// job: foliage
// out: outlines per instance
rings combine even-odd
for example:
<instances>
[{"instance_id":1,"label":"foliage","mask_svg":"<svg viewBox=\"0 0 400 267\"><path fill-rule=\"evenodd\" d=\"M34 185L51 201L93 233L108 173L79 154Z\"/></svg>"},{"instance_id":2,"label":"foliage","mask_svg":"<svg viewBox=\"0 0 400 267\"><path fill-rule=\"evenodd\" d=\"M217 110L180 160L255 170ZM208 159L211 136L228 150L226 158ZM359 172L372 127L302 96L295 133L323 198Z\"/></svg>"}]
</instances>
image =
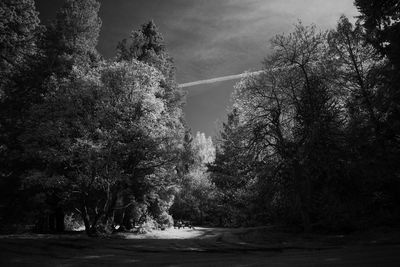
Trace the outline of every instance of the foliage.
<instances>
[{"instance_id":1,"label":"foliage","mask_svg":"<svg viewBox=\"0 0 400 267\"><path fill-rule=\"evenodd\" d=\"M19 72L6 76L13 82L8 82L1 105L1 157L6 165L1 170L2 184L11 189L8 210L13 212L22 211L13 219L30 218L44 230L56 227L46 222L55 220L58 230L63 230L65 212L80 214L89 235L101 230L110 231L117 223L128 229L134 224L151 220L160 225L172 225L167 211L173 203L178 167L183 149L182 141L184 132L182 108L182 96L174 79L174 67L164 45L160 43L161 49L150 49L143 57L119 59L115 62L102 60L96 49L101 23L98 13L101 4L94 0L86 1L66 0L55 19L43 34L32 1L2 2L2 11L6 12L1 38L10 41L2 46L2 53L7 56L14 56L11 60L24 66ZM153 23L143 31L148 36L161 36ZM21 32L12 33L17 27ZM151 41L152 46L158 45Z\"/></svg>"},{"instance_id":2,"label":"foliage","mask_svg":"<svg viewBox=\"0 0 400 267\"><path fill-rule=\"evenodd\" d=\"M400 72L400 55L399 51L400 43L399 33L400 29L400 4L396 1L382 1L372 0L370 1L355 1L356 6L360 12L359 21L365 32L365 42L374 47L382 58L382 63L380 68L378 68L378 82L375 86L375 102L373 106L377 111L379 120L377 130L377 135L373 143L368 146L368 149L374 151L375 158L370 155L366 157L366 162L373 162L370 178L373 182L369 183L370 194L375 196L379 195L381 197L374 197L371 206L384 213L390 213L394 214L385 220L392 221L398 216L398 211L395 207L400 203L398 198L399 170L397 160L400 156L400 145L399 141L400 123L400 100L399 96Z\"/></svg>"},{"instance_id":3,"label":"foliage","mask_svg":"<svg viewBox=\"0 0 400 267\"><path fill-rule=\"evenodd\" d=\"M252 177L256 174L255 170L256 166L253 160L253 154L247 149L248 141L244 136L246 136L245 129L239 120L238 110L234 108L228 116L227 122L223 124L223 129L217 142L215 161L209 164L210 176L216 188L216 211L217 223L222 226L236 226L254 224L256 219L252 216L256 213L256 206L261 210L263 205L261 201L256 200L259 195L256 182L257 178ZM262 224L262 219L257 222Z\"/></svg>"},{"instance_id":4,"label":"foliage","mask_svg":"<svg viewBox=\"0 0 400 267\"><path fill-rule=\"evenodd\" d=\"M400 15L400 3L396 0L355 0L354 3L362 15L358 16L366 30L367 40L378 49L381 54L388 56L397 67L398 70L400 66Z\"/></svg>"},{"instance_id":5,"label":"foliage","mask_svg":"<svg viewBox=\"0 0 400 267\"><path fill-rule=\"evenodd\" d=\"M37 47L36 42L43 29L39 24L38 12L36 11L34 1L32 0L5 0L0 3L0 85L0 100L2 97L2 92L12 73L21 71L27 59L32 56L37 52Z\"/></svg>"},{"instance_id":6,"label":"foliage","mask_svg":"<svg viewBox=\"0 0 400 267\"><path fill-rule=\"evenodd\" d=\"M335 28L329 31L319 31L315 25L308 26L298 23L292 33L278 35L271 40L272 52L265 60L262 74L249 74L236 85L233 97L233 106L216 142L201 133L192 136L184 121L182 108L185 97L175 81L175 68L161 33L153 21L144 24L118 44L116 58L107 61L102 59L96 48L101 26L98 1L66 0L55 19L46 29L40 24L33 0L5 0L0 3L0 185L1 224L34 224L39 231L63 230L65 221L71 229L82 221L88 234L138 229L142 232L173 226L173 219L191 220L196 223L226 226L244 226L270 223L301 224L306 232L313 229L348 230L378 224L399 223L400 184L398 160L400 156L399 39L399 1L356 0L355 5L362 14L354 25L343 15Z\"/></svg>"},{"instance_id":7,"label":"foliage","mask_svg":"<svg viewBox=\"0 0 400 267\"><path fill-rule=\"evenodd\" d=\"M248 75L236 85L233 109L222 129L215 162L211 166L211 176L216 186L220 204L223 208L220 214L231 225L242 225L266 222L297 224L301 222L305 231L320 228L335 230L353 229L384 213L392 212L391 222L398 214L395 204L398 172L396 168L397 147L387 134L389 111L395 97L390 100L385 98L392 93L384 85L388 79L386 72L387 61L379 56L374 46L365 42L365 32L360 24L352 25L347 18L341 17L335 30L320 32L313 26L296 25L292 34L278 35L272 39L273 53L264 60L264 73L255 75ZM391 132L397 132L392 125Z\"/></svg>"},{"instance_id":8,"label":"foliage","mask_svg":"<svg viewBox=\"0 0 400 267\"><path fill-rule=\"evenodd\" d=\"M183 144L184 133L182 108L183 102L183 93L178 87L175 80L175 69L172 59L168 53L162 36L154 22L151 21L144 24L137 30L132 32L129 41L125 39L118 44L116 60L120 62L129 62L132 60L137 60L145 63L157 69L162 74L159 83L162 89L156 95L159 99L163 101L165 110L164 115L168 114L173 120L165 127L169 127L172 134L167 139L159 140L163 144L170 141L169 147L171 154L169 161L169 167L161 169L155 176L155 180L159 177L163 177L171 183L167 184L161 184L155 183L152 188L162 188L162 191L156 190L149 192L148 197L145 201L149 204L149 211L158 223L166 222L165 215L173 203L176 186L172 186L182 173L182 167L184 160L180 159L185 155ZM130 221L128 213L125 213L125 222ZM129 223L125 223L125 227L130 228ZM145 212L138 217L146 216Z\"/></svg>"},{"instance_id":9,"label":"foliage","mask_svg":"<svg viewBox=\"0 0 400 267\"><path fill-rule=\"evenodd\" d=\"M25 180L26 186L39 184L45 192L51 192L51 188L57 191L59 198L71 205L73 209L82 214L87 229L94 230L99 220L108 220L116 203L119 191L128 190L137 199L142 199L153 187L160 186L158 181L153 180L161 179L160 168L168 168L169 162L174 155L173 140L180 126L178 121L167 113L162 99L155 97L161 90L159 83L161 75L157 70L139 62L133 61L129 63L104 63L88 72L75 68L69 79L54 79L48 85L50 89L43 103L32 108L31 117L26 126L26 131L22 138L26 148L25 156L37 162L38 167L30 172Z\"/></svg>"},{"instance_id":10,"label":"foliage","mask_svg":"<svg viewBox=\"0 0 400 267\"><path fill-rule=\"evenodd\" d=\"M98 14L100 7L99 1L93 0L83 1L75 0L66 0L64 4L57 14L56 18L49 27L42 45L44 48L47 60L49 71L65 77L71 71L74 65L92 65L99 61L99 56L95 48L97 44L101 26L101 20Z\"/></svg>"},{"instance_id":11,"label":"foliage","mask_svg":"<svg viewBox=\"0 0 400 267\"><path fill-rule=\"evenodd\" d=\"M209 223L213 223L213 213L214 205L213 201L214 197L214 186L209 177L207 165L213 162L215 158L215 149L211 137L206 137L204 133L197 132L195 138L187 138L187 147L191 156L186 159L187 168L180 182L180 189L171 208L171 213L175 219L184 220L191 220L199 224Z\"/></svg>"},{"instance_id":12,"label":"foliage","mask_svg":"<svg viewBox=\"0 0 400 267\"><path fill-rule=\"evenodd\" d=\"M146 63L156 68L161 71L165 78L161 83L165 90L165 96L169 101L169 106L174 107L182 107L183 101L183 93L179 90L175 81L175 69L172 58L167 52L163 37L155 23L150 21L142 25L139 29L132 32L129 39L124 39L117 45L117 60L120 61L135 59Z\"/></svg>"},{"instance_id":13,"label":"foliage","mask_svg":"<svg viewBox=\"0 0 400 267\"><path fill-rule=\"evenodd\" d=\"M21 164L23 160L21 157L21 147L18 139L27 110L31 103L38 100L37 80L38 76L36 72L38 59L40 56L41 51L37 43L42 36L44 27L39 24L38 12L35 9L34 1L18 1L2 1L0 4L0 162L0 181L1 195L0 199L1 213L5 216L0 216L3 222L12 222L18 218L22 223L31 223L30 217L34 217L35 213L21 215L20 210L24 210L31 211L32 204L25 201L25 195L19 190L20 182L18 177L25 167Z\"/></svg>"}]
</instances>

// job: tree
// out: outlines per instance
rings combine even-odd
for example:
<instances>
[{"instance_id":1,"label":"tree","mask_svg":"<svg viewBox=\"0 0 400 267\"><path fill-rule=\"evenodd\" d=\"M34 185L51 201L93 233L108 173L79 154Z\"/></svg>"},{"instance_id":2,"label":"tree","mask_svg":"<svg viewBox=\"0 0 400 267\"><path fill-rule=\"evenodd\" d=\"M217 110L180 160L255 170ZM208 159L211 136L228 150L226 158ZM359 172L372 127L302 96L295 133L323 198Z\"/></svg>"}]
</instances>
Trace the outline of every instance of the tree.
<instances>
[{"instance_id":1,"label":"tree","mask_svg":"<svg viewBox=\"0 0 400 267\"><path fill-rule=\"evenodd\" d=\"M164 98L169 99L168 103L171 108L182 108L183 102L183 92L178 87L175 80L175 69L172 57L168 54L163 37L155 23L151 21L142 25L139 29L132 32L129 39L125 39L120 42L117 47L117 61L127 61L134 59L144 62L160 70L166 79L161 80L161 84L165 89L165 93Z\"/></svg>"},{"instance_id":2,"label":"tree","mask_svg":"<svg viewBox=\"0 0 400 267\"><path fill-rule=\"evenodd\" d=\"M43 224L44 228L63 230L64 211L80 213L89 234L95 233L101 227L112 229L115 223L128 225L131 219L130 208L141 209L138 219L149 218L160 224L170 223L169 209L172 204L178 176L177 171L184 148L183 143L184 128L183 124L182 95L174 79L174 66L163 44L162 51L154 48L157 40L151 37L149 43L152 47L140 59L142 63L133 58L112 62L102 61L96 49L101 23L98 13L100 5L96 0L87 1L67 0L54 21L43 35L39 35L39 28L36 24L34 6L32 1L2 2L1 7L8 12L5 19L16 19L3 22L4 34L10 34L10 45L6 42L1 52L22 66L17 73L7 76L7 86L1 99L0 134L1 182L9 192L1 195L12 205L1 205L16 213L19 221L26 213L31 222ZM142 30L148 36L157 35L155 24ZM11 62L2 59L3 65ZM23 24L24 17L30 25ZM6 51L13 45L14 50Z\"/></svg>"},{"instance_id":3,"label":"tree","mask_svg":"<svg viewBox=\"0 0 400 267\"><path fill-rule=\"evenodd\" d=\"M154 22L152 21L144 24L137 30L133 31L129 39L125 39L118 44L117 49L117 55L116 60L120 62L129 62L132 60L138 60L156 68L163 74L159 84L163 89L157 96L165 101L166 114L177 119L176 124L182 126L184 122L182 110L183 104L183 91L179 89L175 79L175 69L172 58L169 56L162 36ZM163 194L154 193L148 194L154 196L149 204L156 213L163 214L164 217L171 203L170 199L172 192L170 187L168 190L171 194ZM179 157L175 157L173 164L175 165L176 173L168 175L173 181L180 178L186 171L184 160ZM181 157L190 156L185 151L183 139L183 132L178 132L173 139L175 143L175 148L179 148ZM162 194L168 200L166 202L159 199ZM153 217L159 217L159 215L153 214ZM158 203L156 206L154 203ZM166 203L170 204L164 205Z\"/></svg>"},{"instance_id":4,"label":"tree","mask_svg":"<svg viewBox=\"0 0 400 267\"><path fill-rule=\"evenodd\" d=\"M367 114L367 119L372 129L376 132L373 134L379 134L381 117L382 115L377 112L377 86L382 78L382 74L380 70L384 65L384 61L377 55L377 51L369 44L365 44L364 32L360 24L352 25L346 17L342 16L339 20L336 30L331 30L328 37L328 41L331 51L332 64L335 65L337 75L335 80L339 88L341 88L342 102L348 102L347 107L356 106L362 109L361 113Z\"/></svg>"},{"instance_id":5,"label":"tree","mask_svg":"<svg viewBox=\"0 0 400 267\"><path fill-rule=\"evenodd\" d=\"M32 0L5 0L0 3L0 10L1 14L0 19L0 101L2 98L4 87L10 79L13 73L17 71L21 71L24 65L26 60L33 56L37 51L37 40L43 29L39 24L38 12L36 11L34 1Z\"/></svg>"},{"instance_id":6,"label":"tree","mask_svg":"<svg viewBox=\"0 0 400 267\"><path fill-rule=\"evenodd\" d=\"M400 123L398 119L400 116L400 110L399 106L400 100L398 92L399 91L400 75L400 6L398 1L392 0L388 1L372 0L368 1L364 0L357 0L354 2L360 13L359 20L366 32L366 40L376 48L382 57L386 60L380 71L380 81L377 92L379 99L379 109L385 119L382 124L382 131L388 147L395 147L395 151L391 151L396 154L399 150L398 135L400 131Z\"/></svg>"},{"instance_id":7,"label":"tree","mask_svg":"<svg viewBox=\"0 0 400 267\"><path fill-rule=\"evenodd\" d=\"M100 57L96 49L101 26L101 20L98 14L100 7L99 1L95 0L82 1L76 0L66 0L64 4L57 14L55 21L49 26L43 45L45 49L48 63L48 72L63 76L67 76L74 66L90 66L97 63Z\"/></svg>"},{"instance_id":8,"label":"tree","mask_svg":"<svg viewBox=\"0 0 400 267\"><path fill-rule=\"evenodd\" d=\"M362 185L353 195L359 195L359 199L364 199L363 203L367 203L371 200L360 195L372 195L375 190L380 190L379 181L383 181L387 175L384 170L388 170L387 160L381 160L387 155L383 128L385 115L382 108L380 89L384 76L384 70L387 61L381 57L373 45L365 42L365 31L360 23L351 24L347 18L343 16L339 20L336 29L330 31L328 39L332 61L332 65L335 65L336 79L333 81L341 91L341 100L346 116L346 131L347 141L350 153L348 153L348 161L352 162L347 167L352 174L352 178L356 183ZM377 170L381 170L377 176Z\"/></svg>"},{"instance_id":9,"label":"tree","mask_svg":"<svg viewBox=\"0 0 400 267\"><path fill-rule=\"evenodd\" d=\"M332 176L339 170L338 161L342 143L341 138L341 111L335 87L329 82L332 78L326 62L328 58L328 49L326 39L326 33L317 31L315 26L308 27L298 24L293 33L286 35L278 35L272 41L274 52L265 61L265 70L263 74L257 75L249 75L238 84L235 93L234 107L237 109L245 138L245 147L252 152L257 180L266 187L275 188L271 191L265 190L270 195L266 198L270 203L270 207L280 208L287 211L286 215L295 220L302 220L305 231L310 231L312 226L321 216L323 212L314 200L320 196L320 192L326 191L329 180L333 180Z\"/></svg>"},{"instance_id":10,"label":"tree","mask_svg":"<svg viewBox=\"0 0 400 267\"><path fill-rule=\"evenodd\" d=\"M184 174L180 182L180 186L179 191L176 195L174 203L171 208L171 212L175 219L189 219L201 224L212 221L211 215L214 188L207 172L207 165L213 162L215 158L215 149L211 137L206 137L204 133L197 132L194 138L187 138L188 144L191 156L187 158L187 170Z\"/></svg>"},{"instance_id":11,"label":"tree","mask_svg":"<svg viewBox=\"0 0 400 267\"><path fill-rule=\"evenodd\" d=\"M68 79L74 67L82 69L86 68L87 71L99 61L99 56L95 48L97 43L101 25L101 21L98 15L100 4L95 0L84 1L70 0L66 0L63 5L59 10L54 21L49 26L40 44L41 49L44 51L40 66L41 74L38 80L43 84L40 84L42 94L44 95L48 92L42 92L48 89L50 90L46 84L49 79L66 78ZM52 203L57 209L60 214L57 218L57 230L60 231L65 227L62 226L64 219L61 203ZM49 197L57 202L59 198L55 197Z\"/></svg>"},{"instance_id":12,"label":"tree","mask_svg":"<svg viewBox=\"0 0 400 267\"><path fill-rule=\"evenodd\" d=\"M195 137L192 142L192 148L196 157L198 157L194 160L199 164L204 166L204 165L209 163L213 161L215 157L215 150L211 137L206 137L204 133L197 132Z\"/></svg>"},{"instance_id":13,"label":"tree","mask_svg":"<svg viewBox=\"0 0 400 267\"><path fill-rule=\"evenodd\" d=\"M37 76L32 73L36 70L41 51L37 44L42 35L44 29L40 24L38 13L35 9L34 1L26 0L7 1L0 2L0 123L0 160L3 164L0 164L1 202L4 223L12 222L15 220L26 221L26 217L21 215L20 210L24 210L23 205L30 203L25 203L20 193L19 175L24 169L20 155L21 147L18 138L21 131L21 126L26 114L26 111L33 101L37 101Z\"/></svg>"},{"instance_id":14,"label":"tree","mask_svg":"<svg viewBox=\"0 0 400 267\"><path fill-rule=\"evenodd\" d=\"M68 0L60 10L55 21L43 35L38 35L37 18L33 2L29 2L34 11L15 14L25 14L26 17L24 23L29 23L29 27L20 26L18 29L27 36L37 36L41 38L33 38L29 40L23 40L28 48L35 49L35 53L25 58L24 62L17 62L21 64L20 71L13 74L13 81L7 85L5 93L5 100L1 105L2 114L1 123L3 144L7 144L4 155L7 168L7 180L12 180L15 185L15 196L20 194L18 188L23 174L31 169L42 168L34 164L41 164L36 161L27 162L25 157L21 157L25 149L20 142L21 136L25 131L26 123L30 119L32 106L44 104L48 89L53 92L49 80L68 77L74 67L88 68L93 62L98 61L95 47L101 23L98 14L99 5L97 1L78 1ZM64 217L60 198L55 195L48 196L47 202L54 207L56 215L56 222L49 225L50 229L63 230ZM23 6L27 9L29 5L23 3L18 6ZM15 30L18 25L13 25ZM20 197L21 201L26 197ZM32 14L30 19L29 14Z\"/></svg>"},{"instance_id":15,"label":"tree","mask_svg":"<svg viewBox=\"0 0 400 267\"><path fill-rule=\"evenodd\" d=\"M361 14L359 20L366 32L366 40L377 49L381 56L388 59L385 65L381 69L381 79L378 91L380 99L380 106L379 108L387 119L384 123L383 131L386 139L390 140L391 146L399 146L395 136L400 132L400 123L398 119L400 115L400 111L399 107L400 99L398 95L400 78L400 5L398 1L394 0L387 1L375 0L356 0L354 2Z\"/></svg>"},{"instance_id":16,"label":"tree","mask_svg":"<svg viewBox=\"0 0 400 267\"><path fill-rule=\"evenodd\" d=\"M256 201L259 195L259 191L257 188L257 163L253 153L248 148L249 141L248 136L247 129L240 121L240 114L236 108L234 108L228 115L226 123L223 123L219 139L217 139L215 161L208 165L211 181L215 184L216 190L216 205L215 215L218 219L218 225L229 226L250 225L259 219L259 224L263 220L257 216L264 206L261 202Z\"/></svg>"},{"instance_id":17,"label":"tree","mask_svg":"<svg viewBox=\"0 0 400 267\"><path fill-rule=\"evenodd\" d=\"M25 156L37 162L25 178L25 186L41 186L41 192L49 192L53 191L75 211L80 213L89 234L95 233L100 222L106 225L113 224L113 214L117 206L118 198L126 192L138 201L144 201L147 195L154 191L160 193L160 189L155 185L169 182L167 178L162 178L161 174L166 174L161 168L167 170L175 151L173 139L180 130L179 120L166 113L165 102L156 95L163 90L158 84L162 76L156 69L136 61L129 63L104 63L89 72L76 68L69 79L51 79L45 102L32 108L30 120L26 123L26 130L23 139L26 148Z\"/></svg>"},{"instance_id":18,"label":"tree","mask_svg":"<svg viewBox=\"0 0 400 267\"><path fill-rule=\"evenodd\" d=\"M355 0L354 3L361 14L359 18L366 30L367 40L372 43L381 54L388 57L399 71L400 67L400 3L396 0Z\"/></svg>"}]
</instances>

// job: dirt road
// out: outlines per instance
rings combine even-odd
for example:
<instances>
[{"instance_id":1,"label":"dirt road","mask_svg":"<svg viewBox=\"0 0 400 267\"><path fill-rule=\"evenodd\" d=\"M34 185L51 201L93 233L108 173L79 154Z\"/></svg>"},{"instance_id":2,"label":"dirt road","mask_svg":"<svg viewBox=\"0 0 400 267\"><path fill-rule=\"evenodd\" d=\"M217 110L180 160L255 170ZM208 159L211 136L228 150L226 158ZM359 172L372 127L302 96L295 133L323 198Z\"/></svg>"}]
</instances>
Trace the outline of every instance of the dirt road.
<instances>
[{"instance_id":1,"label":"dirt road","mask_svg":"<svg viewBox=\"0 0 400 267\"><path fill-rule=\"evenodd\" d=\"M254 235L254 231L230 229L201 228L196 230L187 229L173 230L151 233L143 236L129 235L120 236L116 238L98 239L91 239L81 235L63 235L59 236L37 235L4 236L0 238L0 266L222 266L226 267L233 266L400 266L400 244L390 239L377 239L360 242L348 239L342 242L343 236L336 236L322 239L313 237L301 238L291 235L289 241L288 236L270 234L270 240L260 242ZM261 231L255 231L259 237Z\"/></svg>"}]
</instances>

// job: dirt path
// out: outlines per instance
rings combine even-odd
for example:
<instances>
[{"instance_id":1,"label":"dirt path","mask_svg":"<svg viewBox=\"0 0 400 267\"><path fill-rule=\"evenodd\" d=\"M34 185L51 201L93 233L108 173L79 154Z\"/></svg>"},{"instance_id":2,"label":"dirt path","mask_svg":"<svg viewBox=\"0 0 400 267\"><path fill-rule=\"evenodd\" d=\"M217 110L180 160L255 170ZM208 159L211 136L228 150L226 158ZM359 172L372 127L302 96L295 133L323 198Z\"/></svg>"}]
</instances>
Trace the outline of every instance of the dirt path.
<instances>
[{"instance_id":1,"label":"dirt path","mask_svg":"<svg viewBox=\"0 0 400 267\"><path fill-rule=\"evenodd\" d=\"M222 266L226 267L231 266L399 266L400 260L400 243L391 237L398 235L393 233L381 234L361 239L357 237L329 236L298 236L291 234L274 233L263 229L236 229L198 228L194 229L172 229L139 236L130 234L126 234L117 238L99 239L87 238L84 234L55 236L47 235L32 235L4 236L0 238L0 266Z\"/></svg>"}]
</instances>

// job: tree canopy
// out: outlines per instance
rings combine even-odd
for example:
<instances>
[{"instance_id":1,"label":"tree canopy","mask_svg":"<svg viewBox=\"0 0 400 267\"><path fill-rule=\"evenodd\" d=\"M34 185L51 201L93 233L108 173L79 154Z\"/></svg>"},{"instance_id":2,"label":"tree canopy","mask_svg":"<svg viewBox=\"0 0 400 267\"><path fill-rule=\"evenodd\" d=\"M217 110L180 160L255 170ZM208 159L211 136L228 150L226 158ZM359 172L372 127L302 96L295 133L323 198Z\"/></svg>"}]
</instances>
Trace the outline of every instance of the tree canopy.
<instances>
[{"instance_id":1,"label":"tree canopy","mask_svg":"<svg viewBox=\"0 0 400 267\"><path fill-rule=\"evenodd\" d=\"M296 227L304 231L348 231L382 225L398 225L400 217L400 193L399 166L400 150L399 45L400 5L398 1L355 0L360 15L355 23L342 15L333 29L322 31L315 25L296 24L291 32L276 35L271 41L271 52L263 59L261 71L245 75L235 86L230 110L217 138L208 137L203 133L192 134L184 119L184 93L177 84L174 63L160 30L152 20L131 31L130 37L117 43L115 58L106 59L96 50L102 23L99 15L100 3L95 0L66 0L48 27L41 25L33 0L2 0L0 6L0 226L35 225L35 230L41 232L63 231L66 225L82 224L89 235L108 234L118 231L144 231L171 227L175 220L188 220L195 224L234 227L274 224Z\"/></svg>"}]
</instances>

